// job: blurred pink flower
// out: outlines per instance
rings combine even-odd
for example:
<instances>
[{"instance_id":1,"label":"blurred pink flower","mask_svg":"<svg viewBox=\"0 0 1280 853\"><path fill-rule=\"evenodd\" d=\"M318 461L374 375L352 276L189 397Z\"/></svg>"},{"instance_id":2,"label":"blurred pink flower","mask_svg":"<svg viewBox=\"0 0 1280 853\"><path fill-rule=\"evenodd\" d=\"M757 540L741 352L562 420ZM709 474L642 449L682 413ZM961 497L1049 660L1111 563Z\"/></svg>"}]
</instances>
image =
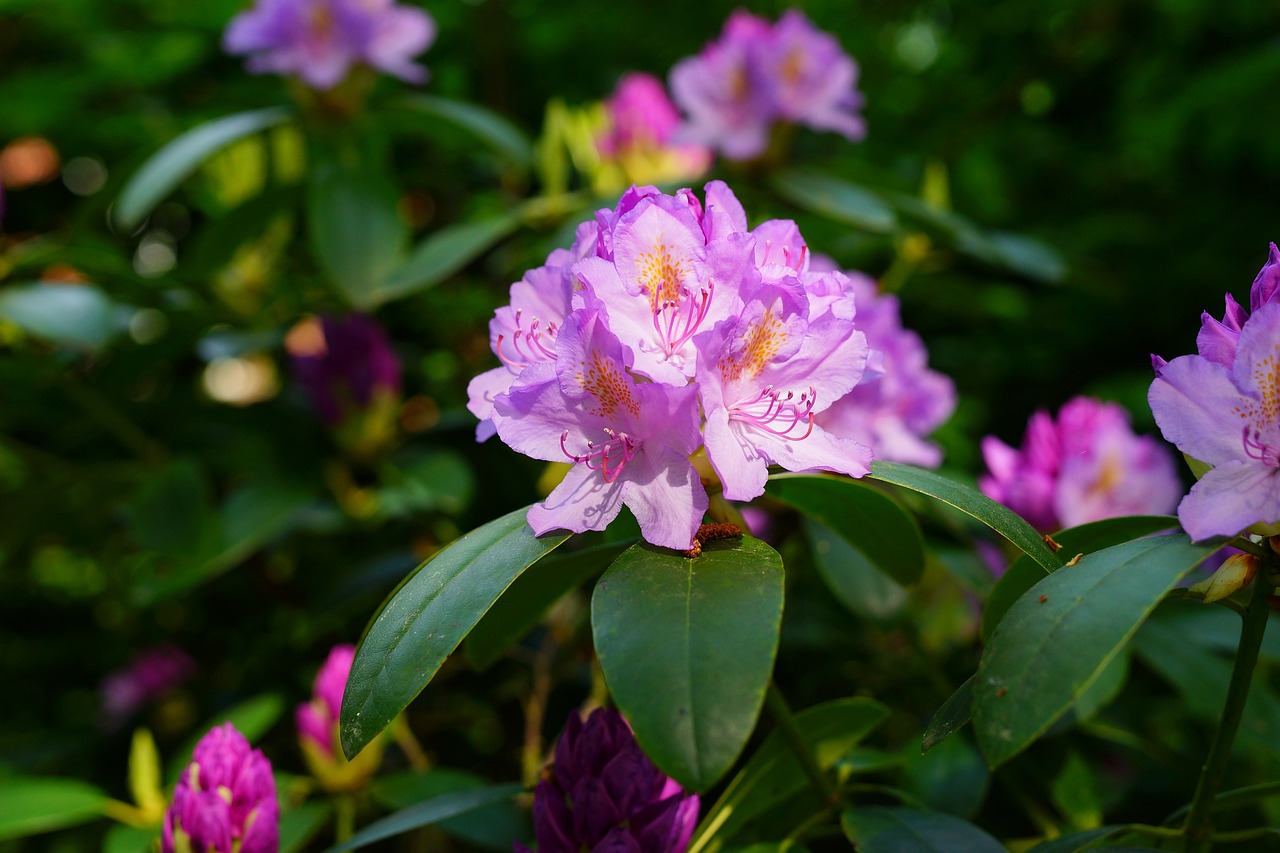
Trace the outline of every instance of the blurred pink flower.
<instances>
[{"instance_id":1,"label":"blurred pink flower","mask_svg":"<svg viewBox=\"0 0 1280 853\"><path fill-rule=\"evenodd\" d=\"M127 665L106 675L99 686L105 721L109 727L118 726L140 709L192 677L196 670L196 664L184 651L174 645L163 645L137 653Z\"/></svg>"}]
</instances>

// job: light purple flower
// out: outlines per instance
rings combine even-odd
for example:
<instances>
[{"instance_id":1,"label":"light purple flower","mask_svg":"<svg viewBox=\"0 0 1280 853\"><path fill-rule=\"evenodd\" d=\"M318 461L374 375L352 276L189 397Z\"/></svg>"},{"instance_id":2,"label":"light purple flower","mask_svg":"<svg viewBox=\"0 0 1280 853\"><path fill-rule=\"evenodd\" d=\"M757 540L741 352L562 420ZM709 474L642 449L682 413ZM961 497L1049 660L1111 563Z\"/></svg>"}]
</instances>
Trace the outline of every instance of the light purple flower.
<instances>
[{"instance_id":1,"label":"light purple flower","mask_svg":"<svg viewBox=\"0 0 1280 853\"><path fill-rule=\"evenodd\" d=\"M698 818L699 798L657 769L640 748L624 718L617 711L603 708L595 710L584 723L575 711L570 716L555 749L555 759L546 778L537 783L532 816L539 853L577 853L582 850L642 853L685 853ZM516 853L530 853L528 848L518 843L514 847Z\"/></svg>"},{"instance_id":2,"label":"light purple flower","mask_svg":"<svg viewBox=\"0 0 1280 853\"><path fill-rule=\"evenodd\" d=\"M259 750L252 749L246 739L229 722L212 730L196 744L191 762L183 772L175 789L173 800L165 814L162 835L162 852L189 851L196 853L276 853L279 846L279 819L275 785L270 763Z\"/></svg>"},{"instance_id":3,"label":"light purple flower","mask_svg":"<svg viewBox=\"0 0 1280 853\"><path fill-rule=\"evenodd\" d=\"M719 39L707 45L699 55L684 59L673 67L670 78L673 97L689 118L676 137L714 147L732 159L751 159L766 151L772 124L780 120L838 132L853 140L865 136L865 124L857 112L863 101L856 89L857 66L832 35L819 30L798 10L789 11L775 24L739 9L730 16Z\"/></svg>"},{"instance_id":4,"label":"light purple flower","mask_svg":"<svg viewBox=\"0 0 1280 853\"><path fill-rule=\"evenodd\" d=\"M296 75L314 89L329 90L344 80L353 67L362 63L411 82L422 83L427 77L425 69L411 60L434 42L436 25L424 10L394 4L394 0L258 0L255 6L232 19L224 35L223 46L231 54L249 54L248 65L250 72Z\"/></svg>"},{"instance_id":5,"label":"light purple flower","mask_svg":"<svg viewBox=\"0 0 1280 853\"><path fill-rule=\"evenodd\" d=\"M345 686L354 660L356 648L350 644L339 644L332 649L317 674L314 682L312 700L298 706L295 713L295 720L300 740L309 741L324 757L332 758L337 752L337 728Z\"/></svg>"},{"instance_id":6,"label":"light purple flower","mask_svg":"<svg viewBox=\"0 0 1280 853\"><path fill-rule=\"evenodd\" d=\"M344 317L324 316L319 321L320 335L310 334L301 338L303 342L291 348L293 373L324 422L335 427L352 414L365 410L380 397L397 398L401 391L401 365L384 330L373 318L352 313Z\"/></svg>"},{"instance_id":7,"label":"light purple flower","mask_svg":"<svg viewBox=\"0 0 1280 853\"><path fill-rule=\"evenodd\" d=\"M947 376L929 369L927 352L919 336L902 326L897 297L879 293L875 281L864 275L851 271L845 280L846 290L855 297L858 329L865 334L870 352L868 368L860 384L817 416L817 424L835 435L847 437L873 448L877 459L936 468L941 461L941 450L925 438L948 418L956 406L955 386Z\"/></svg>"},{"instance_id":8,"label":"light purple flower","mask_svg":"<svg viewBox=\"0 0 1280 853\"><path fill-rule=\"evenodd\" d=\"M100 689L106 725L113 727L121 723L141 708L189 679L195 673L196 663L181 649L172 645L162 645L139 653L123 668L113 671L103 678Z\"/></svg>"},{"instance_id":9,"label":"light purple flower","mask_svg":"<svg viewBox=\"0 0 1280 853\"><path fill-rule=\"evenodd\" d=\"M1042 410L1030 418L1021 449L1012 448L990 435L981 442L988 473L979 480L983 493L1016 511L1043 533L1117 516L1168 513L1175 507L1181 488L1171 454L1153 438L1133 434L1126 411L1117 405L1078 396L1062 406L1056 420Z\"/></svg>"},{"instance_id":10,"label":"light purple flower","mask_svg":"<svg viewBox=\"0 0 1280 853\"><path fill-rule=\"evenodd\" d=\"M495 399L494 420L502 440L516 450L537 459L577 463L544 502L531 508L527 519L537 535L560 527L576 532L605 529L625 504L633 511L646 541L671 548L689 549L709 501L688 456L701 444L695 387L636 382L631 374L630 352L606 326L598 310L581 309L569 315L559 333L556 363L529 366L510 390Z\"/></svg>"},{"instance_id":11,"label":"light purple flower","mask_svg":"<svg viewBox=\"0 0 1280 853\"><path fill-rule=\"evenodd\" d=\"M1223 320L1218 321L1207 312L1202 313L1202 327L1197 337L1197 347L1200 355L1212 361L1229 367L1234 361L1242 327L1250 315L1228 292L1225 296L1225 308ZM1267 262L1255 277L1250 294L1250 311L1255 311L1276 300L1280 286L1280 252L1275 243L1271 243Z\"/></svg>"}]
</instances>

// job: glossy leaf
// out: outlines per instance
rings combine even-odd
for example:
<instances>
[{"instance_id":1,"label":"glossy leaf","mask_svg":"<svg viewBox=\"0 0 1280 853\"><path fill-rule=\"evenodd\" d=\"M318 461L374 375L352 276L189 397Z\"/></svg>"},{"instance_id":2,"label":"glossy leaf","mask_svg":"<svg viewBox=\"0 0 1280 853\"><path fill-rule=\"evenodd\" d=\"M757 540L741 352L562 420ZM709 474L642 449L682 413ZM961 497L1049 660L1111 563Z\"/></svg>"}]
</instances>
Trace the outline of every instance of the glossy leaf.
<instances>
[{"instance_id":1,"label":"glossy leaf","mask_svg":"<svg viewBox=\"0 0 1280 853\"><path fill-rule=\"evenodd\" d=\"M1124 831L1122 827L1104 826L1081 832L1073 833L1043 842L1030 849L1027 853L1079 853L1086 850L1115 850L1110 847L1102 848L1097 846L1100 842L1117 835Z\"/></svg>"},{"instance_id":2,"label":"glossy leaf","mask_svg":"<svg viewBox=\"0 0 1280 853\"><path fill-rule=\"evenodd\" d=\"M329 802L312 801L284 811L280 814L278 853L300 853L328 821L332 813L332 807Z\"/></svg>"},{"instance_id":3,"label":"glossy leaf","mask_svg":"<svg viewBox=\"0 0 1280 853\"><path fill-rule=\"evenodd\" d=\"M417 803L452 792L482 789L489 784L481 777L470 772L441 768L436 768L423 772L409 772L379 777L372 784L372 793L383 806L391 810L406 809ZM513 838L524 838L528 833L527 813L512 799L504 799L458 816L439 821L436 825L443 832L483 847L508 852Z\"/></svg>"},{"instance_id":4,"label":"glossy leaf","mask_svg":"<svg viewBox=\"0 0 1280 853\"><path fill-rule=\"evenodd\" d=\"M976 676L970 676L943 704L933 716L923 736L921 748L922 753L926 752L970 722L972 711L973 690Z\"/></svg>"},{"instance_id":5,"label":"glossy leaf","mask_svg":"<svg viewBox=\"0 0 1280 853\"><path fill-rule=\"evenodd\" d=\"M340 730L344 752L350 757L359 752L416 697L470 630L521 573L568 538L568 532L536 537L526 521L527 507L512 512L466 534L417 568L391 593L369 625L357 651L343 699Z\"/></svg>"},{"instance_id":6,"label":"glossy leaf","mask_svg":"<svg viewBox=\"0 0 1280 853\"><path fill-rule=\"evenodd\" d=\"M0 290L0 318L16 325L29 335L48 342L77 349L90 350L101 348L126 328L132 309L117 304L96 287L84 284L37 283L23 285L7 286Z\"/></svg>"},{"instance_id":7,"label":"glossy leaf","mask_svg":"<svg viewBox=\"0 0 1280 853\"><path fill-rule=\"evenodd\" d=\"M411 112L419 114L433 120L442 119L470 132L483 141L514 165L526 170L531 165L533 154L533 144L519 128L504 117L477 104L429 95L413 95L400 100L397 105Z\"/></svg>"},{"instance_id":8,"label":"glossy leaf","mask_svg":"<svg viewBox=\"0 0 1280 853\"><path fill-rule=\"evenodd\" d=\"M1017 514L974 489L946 478L932 471L892 462L873 461L870 477L922 493L950 505L983 523L1004 537L1031 557L1047 571L1052 571L1064 562L1044 543L1042 536Z\"/></svg>"},{"instance_id":9,"label":"glossy leaf","mask_svg":"<svg viewBox=\"0 0 1280 853\"><path fill-rule=\"evenodd\" d=\"M1005 848L995 839L970 823L944 813L902 808L865 807L852 809L843 813L841 821L846 837L857 846L859 853L900 853L905 850L914 853L1005 853Z\"/></svg>"},{"instance_id":10,"label":"glossy leaf","mask_svg":"<svg viewBox=\"0 0 1280 853\"><path fill-rule=\"evenodd\" d=\"M274 107L225 116L196 127L173 140L154 155L130 178L115 206L113 217L116 225L121 231L131 232L153 208L214 153L235 141L282 123L293 115L287 108Z\"/></svg>"},{"instance_id":11,"label":"glossy leaf","mask_svg":"<svg viewBox=\"0 0 1280 853\"><path fill-rule=\"evenodd\" d=\"M783 474L772 477L768 482L766 494L793 507L842 537L854 552L864 568L868 563L903 586L915 583L923 574L924 554L920 531L914 519L894 499L875 488L851 479L810 475Z\"/></svg>"},{"instance_id":12,"label":"glossy leaf","mask_svg":"<svg viewBox=\"0 0 1280 853\"><path fill-rule=\"evenodd\" d=\"M980 754L967 737L957 737L945 741L926 754L909 744L902 752L905 760L901 787L929 808L967 819L975 817L985 800L990 782L990 774Z\"/></svg>"},{"instance_id":13,"label":"glossy leaf","mask_svg":"<svg viewBox=\"0 0 1280 853\"><path fill-rule=\"evenodd\" d=\"M1074 704L1122 649L1167 591L1217 547L1193 544L1185 535L1176 534L1133 541L1084 556L1077 565L1047 576L1014 604L991 638L980 663L975 683L973 717L980 747L992 768L1021 752Z\"/></svg>"},{"instance_id":14,"label":"glossy leaf","mask_svg":"<svg viewBox=\"0 0 1280 853\"><path fill-rule=\"evenodd\" d=\"M1101 520L1066 529L1052 535L1053 540L1060 545L1059 557L1067 561L1079 554L1089 553L1138 538L1178 527L1177 519L1170 516L1133 516ZM1042 566L1025 556L1021 556L1012 563L994 587L984 607L981 638L986 642L1011 605L1044 576Z\"/></svg>"},{"instance_id":15,"label":"glossy leaf","mask_svg":"<svg viewBox=\"0 0 1280 853\"><path fill-rule=\"evenodd\" d=\"M760 814L790 798L811 783L781 732L774 731L766 740L734 778L714 806L706 812L687 853L715 853L745 825ZM828 770L889 716L889 709L877 702L863 698L847 698L828 702L796 713L795 721L821 768Z\"/></svg>"},{"instance_id":16,"label":"glossy leaf","mask_svg":"<svg viewBox=\"0 0 1280 853\"><path fill-rule=\"evenodd\" d=\"M528 572L518 577L467 636L465 646L468 658L477 669L486 669L498 660L506 650L536 625L548 608L565 594L590 578L602 573L632 542L598 545L575 552L560 554L542 561L535 571Z\"/></svg>"},{"instance_id":17,"label":"glossy leaf","mask_svg":"<svg viewBox=\"0 0 1280 853\"><path fill-rule=\"evenodd\" d=\"M372 823L342 842L331 847L326 853L357 849L381 840L422 827L439 824L443 821L465 815L486 807L512 798L524 789L519 785L509 784L489 787L456 791L444 794L416 804Z\"/></svg>"},{"instance_id":18,"label":"glossy leaf","mask_svg":"<svg viewBox=\"0 0 1280 853\"><path fill-rule=\"evenodd\" d=\"M368 306L374 306L422 291L441 283L479 257L517 229L521 219L513 213L500 216L448 226L433 233L414 248L406 261L391 272L364 297Z\"/></svg>"},{"instance_id":19,"label":"glossy leaf","mask_svg":"<svg viewBox=\"0 0 1280 853\"><path fill-rule=\"evenodd\" d=\"M105 793L87 783L71 779L19 777L0 779L0 841L16 838L76 825L102 816L102 809L108 798Z\"/></svg>"},{"instance_id":20,"label":"glossy leaf","mask_svg":"<svg viewBox=\"0 0 1280 853\"><path fill-rule=\"evenodd\" d=\"M808 169L788 169L776 174L771 182L775 190L793 204L845 224L876 233L892 233L897 227L897 218L891 206L877 193L831 175Z\"/></svg>"},{"instance_id":21,"label":"glossy leaf","mask_svg":"<svg viewBox=\"0 0 1280 853\"><path fill-rule=\"evenodd\" d=\"M807 539L814 566L836 598L853 614L872 621L885 620L899 612L908 600L908 591L873 565L861 552L850 545L842 538L817 522L804 517L801 521Z\"/></svg>"},{"instance_id":22,"label":"glossy leaf","mask_svg":"<svg viewBox=\"0 0 1280 853\"><path fill-rule=\"evenodd\" d=\"M696 559L645 544L634 545L618 558L596 585L592 603L592 623L597 654L611 693L633 727L639 743L656 765L683 785L701 791L711 786L729 769L750 736L761 707L777 650L783 603L783 570L781 558L767 545L750 537L708 543Z\"/></svg>"}]
</instances>

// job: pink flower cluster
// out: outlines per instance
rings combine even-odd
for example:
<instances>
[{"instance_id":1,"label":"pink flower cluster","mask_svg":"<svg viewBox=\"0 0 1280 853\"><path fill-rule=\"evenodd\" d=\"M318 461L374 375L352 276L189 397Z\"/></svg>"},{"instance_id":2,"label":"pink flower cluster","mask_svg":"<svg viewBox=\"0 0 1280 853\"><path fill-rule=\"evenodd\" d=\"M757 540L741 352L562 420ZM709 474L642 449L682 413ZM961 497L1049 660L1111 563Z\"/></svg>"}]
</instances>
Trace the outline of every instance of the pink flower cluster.
<instances>
[{"instance_id":1,"label":"pink flower cluster","mask_svg":"<svg viewBox=\"0 0 1280 853\"><path fill-rule=\"evenodd\" d=\"M635 516L647 541L667 547L689 549L709 502L691 456L702 447L727 499L747 501L763 493L770 464L792 471L826 470L858 477L867 473L872 451L864 444L821 426L819 416L858 385L869 357L866 337L855 325L855 296L848 275L811 269L808 249L794 222L773 219L748 230L744 209L723 181L706 185L705 203L687 188L669 196L652 187L630 188L616 206L581 226L571 250L558 250L511 288L511 304L498 310L490 326L492 348L502 365L475 378L469 387L471 411L481 419L480 440L496 433L513 449L538 459L574 463L565 479L527 518L537 534L559 528L578 532L604 529L625 503Z\"/></svg>"},{"instance_id":2,"label":"pink flower cluster","mask_svg":"<svg viewBox=\"0 0 1280 853\"><path fill-rule=\"evenodd\" d=\"M1078 396L1062 406L1056 419L1040 410L1029 421L1021 449L1015 449L990 436L982 441L982 450L989 472L979 480L982 492L1017 512L1043 533L1123 515L1166 514L1172 510L1182 489L1168 449L1150 437L1134 435L1126 412L1118 405Z\"/></svg>"},{"instance_id":3,"label":"pink flower cluster","mask_svg":"<svg viewBox=\"0 0 1280 853\"><path fill-rule=\"evenodd\" d=\"M210 730L195 747L191 762L183 772L164 818L161 846L162 853L184 853L189 850L204 853L276 853L279 847L279 810L271 764L259 750L253 749L243 735L229 722Z\"/></svg>"},{"instance_id":4,"label":"pink flower cluster","mask_svg":"<svg viewBox=\"0 0 1280 853\"><path fill-rule=\"evenodd\" d=\"M1162 434L1196 464L1202 476L1178 506L1178 518L1193 540L1233 535L1258 525L1273 534L1280 519L1280 362L1280 249L1272 242L1268 258L1251 287L1249 312L1227 293L1224 317L1220 322L1205 311L1197 341L1198 353L1168 360L1152 356L1156 375L1147 397Z\"/></svg>"},{"instance_id":5,"label":"pink flower cluster","mask_svg":"<svg viewBox=\"0 0 1280 853\"><path fill-rule=\"evenodd\" d=\"M834 37L816 28L799 10L788 11L775 24L740 9L730 16L719 39L708 44L699 55L682 60L671 70L670 81L674 99L689 119L680 136L716 148L732 159L750 159L763 153L768 146L770 129L777 120L837 132L855 141L865 135L865 123L857 113L863 98L855 88L859 68Z\"/></svg>"}]
</instances>

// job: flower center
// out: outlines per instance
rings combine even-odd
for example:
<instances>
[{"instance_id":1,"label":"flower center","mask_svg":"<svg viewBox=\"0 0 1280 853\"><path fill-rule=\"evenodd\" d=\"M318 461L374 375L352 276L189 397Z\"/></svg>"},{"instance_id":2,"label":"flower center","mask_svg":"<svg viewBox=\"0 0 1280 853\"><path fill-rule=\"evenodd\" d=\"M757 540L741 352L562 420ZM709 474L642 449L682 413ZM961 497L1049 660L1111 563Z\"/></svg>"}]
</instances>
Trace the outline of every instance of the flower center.
<instances>
[{"instance_id":1,"label":"flower center","mask_svg":"<svg viewBox=\"0 0 1280 853\"><path fill-rule=\"evenodd\" d=\"M729 412L730 419L750 424L776 436L792 441L799 441L811 435L814 425L813 409L816 399L816 391L813 387L796 398L793 392L777 392L771 385L765 387L758 395L734 405ZM795 434L804 423L803 434Z\"/></svg>"},{"instance_id":2,"label":"flower center","mask_svg":"<svg viewBox=\"0 0 1280 853\"><path fill-rule=\"evenodd\" d=\"M496 352L502 362L513 369L522 371L531 362L547 362L556 360L556 352L554 346L558 331L558 325L552 321L543 329L540 318L534 317L526 329L522 323L522 309L515 309L515 328L510 337L515 354L514 358L506 355L503 350L504 334L497 337Z\"/></svg>"},{"instance_id":3,"label":"flower center","mask_svg":"<svg viewBox=\"0 0 1280 853\"><path fill-rule=\"evenodd\" d=\"M562 434L560 443L564 454L575 463L584 463L591 470L600 470L606 483L613 483L638 451L639 447L638 441L629 435L606 428L604 431L609 437L608 441L600 442L587 441L586 453L573 454L566 447L569 431L565 430Z\"/></svg>"},{"instance_id":4,"label":"flower center","mask_svg":"<svg viewBox=\"0 0 1280 853\"><path fill-rule=\"evenodd\" d=\"M708 278L707 285L695 291L683 284L671 285L665 282L661 290L666 298L654 298L652 317L653 325L667 356L672 355L693 337L707 315L714 290L714 282Z\"/></svg>"},{"instance_id":5,"label":"flower center","mask_svg":"<svg viewBox=\"0 0 1280 853\"><path fill-rule=\"evenodd\" d=\"M1250 458L1257 460L1272 468L1280 468L1280 451L1264 442L1258 428L1247 425L1242 430L1242 441L1245 452Z\"/></svg>"}]
</instances>

